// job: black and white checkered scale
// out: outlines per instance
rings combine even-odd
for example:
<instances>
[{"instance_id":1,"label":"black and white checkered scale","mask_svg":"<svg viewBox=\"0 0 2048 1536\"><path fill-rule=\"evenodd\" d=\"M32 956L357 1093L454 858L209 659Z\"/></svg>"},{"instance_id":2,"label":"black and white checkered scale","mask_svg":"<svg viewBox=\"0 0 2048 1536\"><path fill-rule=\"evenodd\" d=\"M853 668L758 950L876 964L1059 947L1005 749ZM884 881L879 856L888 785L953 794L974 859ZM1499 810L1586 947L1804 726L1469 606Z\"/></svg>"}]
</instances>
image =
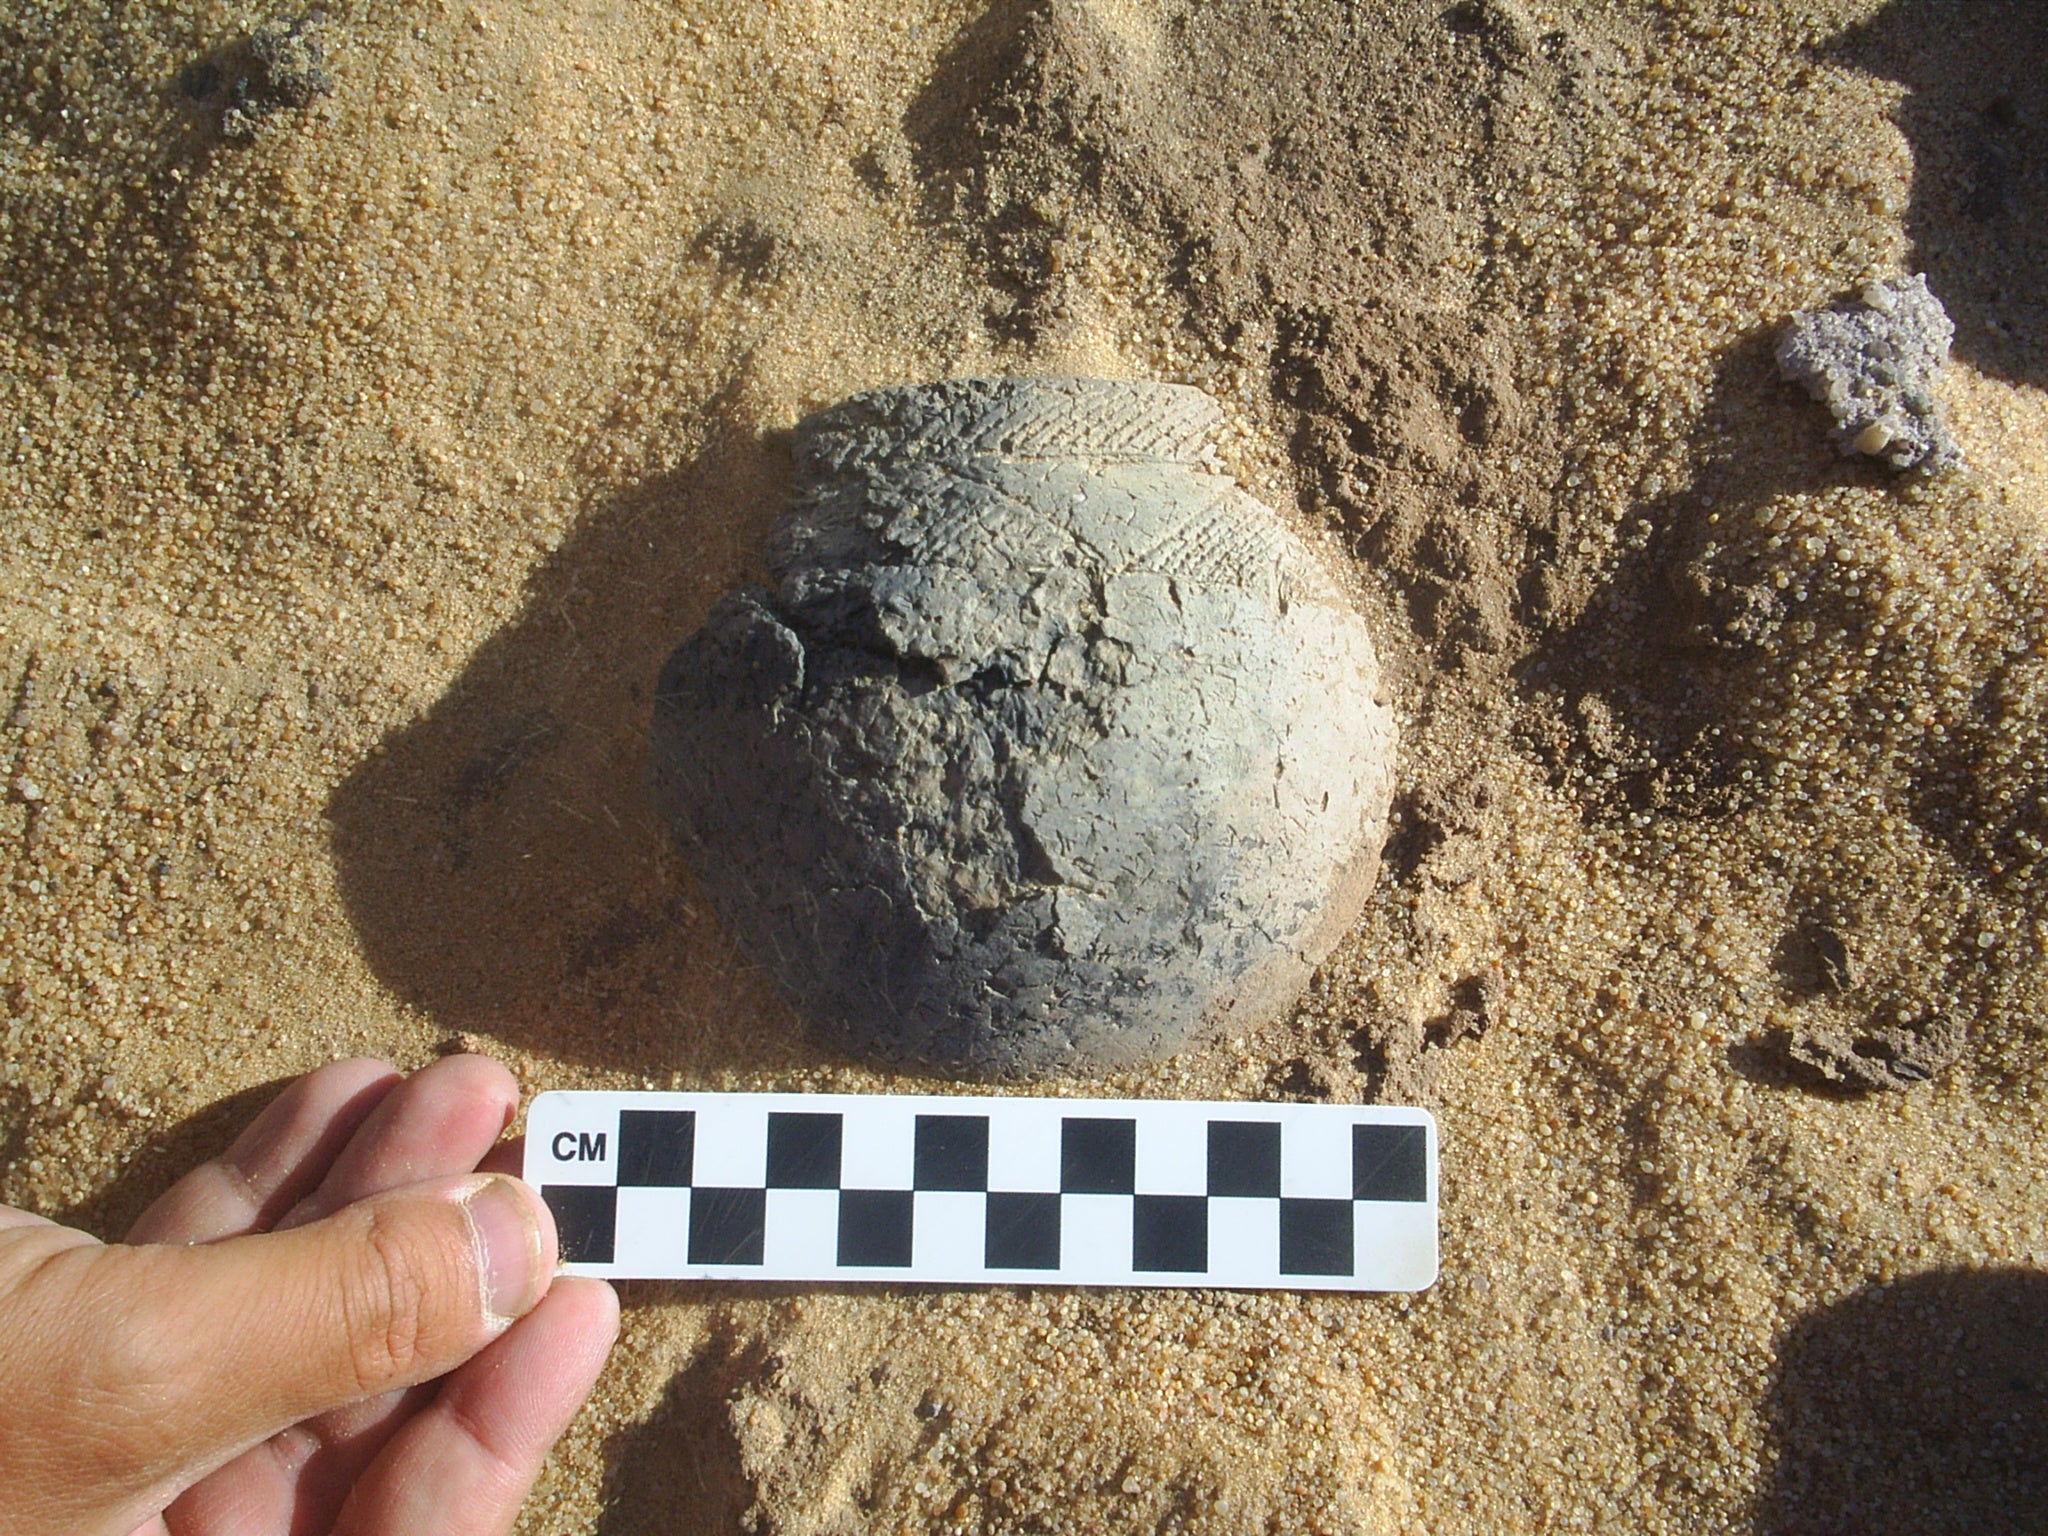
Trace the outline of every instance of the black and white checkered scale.
<instances>
[{"instance_id":1,"label":"black and white checkered scale","mask_svg":"<svg viewBox=\"0 0 2048 1536\"><path fill-rule=\"evenodd\" d=\"M529 1114L525 1172L553 1209L570 1271L609 1277L1420 1290L1433 1282L1437 1264L1437 1145L1434 1121L1421 1109L1374 1106L956 1096L557 1092L539 1095Z\"/></svg>"}]
</instances>

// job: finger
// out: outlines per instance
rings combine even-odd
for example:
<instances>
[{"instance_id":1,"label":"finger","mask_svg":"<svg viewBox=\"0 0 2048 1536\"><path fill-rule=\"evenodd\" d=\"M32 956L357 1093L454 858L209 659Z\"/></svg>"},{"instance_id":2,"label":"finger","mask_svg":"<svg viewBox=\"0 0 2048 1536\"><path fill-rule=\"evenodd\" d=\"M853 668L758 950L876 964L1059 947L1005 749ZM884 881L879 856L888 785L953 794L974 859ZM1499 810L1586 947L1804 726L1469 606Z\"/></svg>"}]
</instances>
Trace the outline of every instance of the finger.
<instances>
[{"instance_id":1,"label":"finger","mask_svg":"<svg viewBox=\"0 0 2048 1536\"><path fill-rule=\"evenodd\" d=\"M94 1388L94 1377L81 1369L76 1340L82 1324L75 1309L63 1304L64 1284L48 1278L79 1275L108 1250L91 1235L8 1208L0 1209L9 1218L0 1232L0 1313L5 1319L5 1397L0 1409L0 1532L84 1529L91 1521L106 1525L123 1489L108 1497L95 1473L99 1425L78 1407ZM154 1506L135 1500L126 1527L134 1527Z\"/></svg>"},{"instance_id":2,"label":"finger","mask_svg":"<svg viewBox=\"0 0 2048 1536\"><path fill-rule=\"evenodd\" d=\"M519 1508L550 1450L593 1387L618 1330L618 1302L610 1286L599 1280L561 1279L537 1309L450 1378L430 1407L408 1422L358 1483L334 1527L334 1536L379 1536L383 1533L433 1530L440 1536L499 1536L511 1530Z\"/></svg>"},{"instance_id":3,"label":"finger","mask_svg":"<svg viewBox=\"0 0 2048 1536\"><path fill-rule=\"evenodd\" d=\"M20 1294L29 1321L69 1340L55 1353L82 1379L62 1397L107 1406L100 1486L154 1488L167 1495L279 1431L337 1406L444 1375L482 1348L545 1295L558 1254L553 1223L536 1192L519 1181L493 1175L439 1181L377 1197L306 1227L198 1246L99 1248L72 1263L43 1265Z\"/></svg>"},{"instance_id":4,"label":"finger","mask_svg":"<svg viewBox=\"0 0 2048 1536\"><path fill-rule=\"evenodd\" d=\"M167 1512L171 1536L269 1536L327 1531L361 1472L405 1422L433 1400L437 1384L429 1382L330 1410L258 1443L187 1490Z\"/></svg>"},{"instance_id":5,"label":"finger","mask_svg":"<svg viewBox=\"0 0 2048 1536\"><path fill-rule=\"evenodd\" d=\"M205 1243L266 1228L321 1180L352 1136L401 1080L394 1068L380 1060L356 1059L330 1064L294 1082L266 1107L223 1155L190 1171L145 1211L130 1230L130 1243Z\"/></svg>"},{"instance_id":6,"label":"finger","mask_svg":"<svg viewBox=\"0 0 2048 1536\"><path fill-rule=\"evenodd\" d=\"M505 1173L516 1177L522 1175L523 1169L525 1137L521 1135L500 1142L478 1162L477 1169L481 1172Z\"/></svg>"},{"instance_id":7,"label":"finger","mask_svg":"<svg viewBox=\"0 0 2048 1536\"><path fill-rule=\"evenodd\" d=\"M52 1226L56 1224L44 1217L8 1206L0 1206L0 1232L13 1228L29 1226Z\"/></svg>"},{"instance_id":8,"label":"finger","mask_svg":"<svg viewBox=\"0 0 2048 1536\"><path fill-rule=\"evenodd\" d=\"M470 1172L495 1143L516 1112L519 1092L511 1073L499 1063L478 1055L457 1055L434 1062L394 1088L335 1159L317 1187L279 1218L280 1229L312 1222L370 1196L434 1178Z\"/></svg>"},{"instance_id":9,"label":"finger","mask_svg":"<svg viewBox=\"0 0 2048 1536\"><path fill-rule=\"evenodd\" d=\"M429 1383L338 1409L258 1445L187 1492L171 1507L169 1525L174 1536L272 1536L278 1532L329 1532L345 1502L379 1452L449 1385L462 1382L474 1368L528 1328L545 1327L550 1337L562 1330L561 1315L554 1297L564 1288L596 1286L611 1294L602 1282L560 1279L540 1306L445 1384ZM563 1414L564 1423L589 1389L573 1369L555 1379L554 1386L571 1397ZM616 1331L616 1301L598 1297L591 1300L610 1314L599 1359ZM561 1372L563 1359L551 1352L542 1369ZM500 1414L487 1403L481 1418L495 1420ZM580 1322L570 1329L573 1339L583 1339ZM561 1430L548 1431L542 1453Z\"/></svg>"},{"instance_id":10,"label":"finger","mask_svg":"<svg viewBox=\"0 0 2048 1536\"><path fill-rule=\"evenodd\" d=\"M493 1145L516 1106L517 1085L505 1069L484 1057L462 1056L433 1063L392 1091L357 1133L318 1189L277 1222L283 1231L321 1217L331 1205L351 1204L397 1186L470 1171L494 1159ZM359 1474L431 1393L418 1390L387 1392L316 1416L277 1441L254 1447L186 1493L176 1509L187 1528L210 1533L267 1533L278 1530L326 1530ZM499 1164L482 1170L518 1173L518 1163Z\"/></svg>"}]
</instances>

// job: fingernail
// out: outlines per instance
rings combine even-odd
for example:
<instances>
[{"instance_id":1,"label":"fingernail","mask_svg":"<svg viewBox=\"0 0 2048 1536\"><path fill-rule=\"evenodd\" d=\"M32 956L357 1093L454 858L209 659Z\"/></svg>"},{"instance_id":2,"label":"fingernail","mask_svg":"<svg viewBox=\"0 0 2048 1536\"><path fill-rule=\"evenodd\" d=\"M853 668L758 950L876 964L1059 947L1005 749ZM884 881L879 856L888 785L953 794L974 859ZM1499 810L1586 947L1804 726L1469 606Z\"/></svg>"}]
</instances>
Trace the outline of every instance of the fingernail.
<instances>
[{"instance_id":1,"label":"fingernail","mask_svg":"<svg viewBox=\"0 0 2048 1536\"><path fill-rule=\"evenodd\" d=\"M532 1199L514 1179L494 1175L481 1180L463 1202L476 1246L485 1310L494 1319L506 1324L530 1311L544 1292L548 1278L543 1269L542 1236Z\"/></svg>"}]
</instances>

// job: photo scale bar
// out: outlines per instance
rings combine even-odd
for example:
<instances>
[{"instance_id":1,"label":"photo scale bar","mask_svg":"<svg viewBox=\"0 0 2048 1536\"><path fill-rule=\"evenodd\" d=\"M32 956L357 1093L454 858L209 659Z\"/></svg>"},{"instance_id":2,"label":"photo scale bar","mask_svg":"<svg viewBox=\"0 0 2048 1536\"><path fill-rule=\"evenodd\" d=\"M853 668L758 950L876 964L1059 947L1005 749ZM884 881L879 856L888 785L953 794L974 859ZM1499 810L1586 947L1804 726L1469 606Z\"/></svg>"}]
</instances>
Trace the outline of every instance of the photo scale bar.
<instances>
[{"instance_id":1,"label":"photo scale bar","mask_svg":"<svg viewBox=\"0 0 2048 1536\"><path fill-rule=\"evenodd\" d=\"M819 1095L569 1091L540 1094L529 1111L524 1172L554 1211L568 1271L611 1278L1233 1287L1305 1290L1420 1291L1433 1282L1437 1266L1438 1149L1435 1122L1426 1111L1408 1107L980 1096Z\"/></svg>"}]
</instances>

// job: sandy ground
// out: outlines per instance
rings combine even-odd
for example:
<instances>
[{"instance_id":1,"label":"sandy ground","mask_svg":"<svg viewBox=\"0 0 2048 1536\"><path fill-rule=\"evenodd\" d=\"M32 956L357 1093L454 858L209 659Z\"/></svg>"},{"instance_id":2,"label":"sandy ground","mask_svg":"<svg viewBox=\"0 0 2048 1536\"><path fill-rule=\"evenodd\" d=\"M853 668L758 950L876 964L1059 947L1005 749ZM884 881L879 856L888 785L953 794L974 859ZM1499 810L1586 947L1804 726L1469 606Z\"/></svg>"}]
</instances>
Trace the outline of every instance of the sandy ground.
<instances>
[{"instance_id":1,"label":"sandy ground","mask_svg":"<svg viewBox=\"0 0 2048 1536\"><path fill-rule=\"evenodd\" d=\"M1444 1129L1444 1279L1423 1297L630 1287L623 1345L542 1482L526 1532L2040 1531L2048 1503L2048 799L2048 20L2025 0L1630 4L1102 3L661 5L599 0L329 6L332 93L220 132L247 6L0 2L0 851L0 1197L114 1234L179 1168L221 1145L280 1079L347 1051L418 1063L457 1034L541 1087L639 1085L877 1090L899 1085L814 1047L709 919L638 789L652 677L720 591L753 573L787 473L780 434L803 412L866 385L976 372L1074 371L1198 382L1227 403L1236 467L1352 579L1388 660L1406 741L1388 869L1368 914L1285 1023L1107 1084L1129 1095L1393 1097L1433 1107ZM1926 271L1959 327L1948 400L1970 467L1924 484L1836 457L1817 409L1773 375L1768 341L1786 315L1894 271Z\"/></svg>"}]
</instances>

